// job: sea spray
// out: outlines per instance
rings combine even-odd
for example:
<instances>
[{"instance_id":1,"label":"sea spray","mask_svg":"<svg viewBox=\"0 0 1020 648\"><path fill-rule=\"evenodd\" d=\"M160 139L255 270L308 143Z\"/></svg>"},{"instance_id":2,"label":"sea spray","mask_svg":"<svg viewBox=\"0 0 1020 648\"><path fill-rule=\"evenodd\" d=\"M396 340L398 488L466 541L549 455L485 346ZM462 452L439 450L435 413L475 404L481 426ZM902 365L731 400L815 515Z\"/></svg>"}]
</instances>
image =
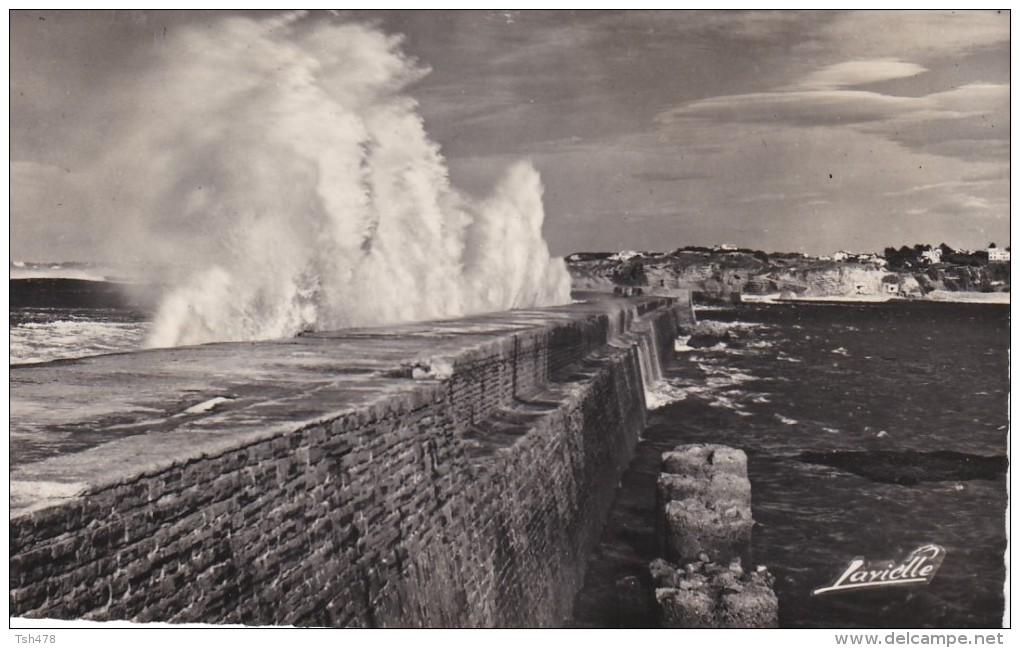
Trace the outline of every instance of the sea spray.
<instances>
[{"instance_id":1,"label":"sea spray","mask_svg":"<svg viewBox=\"0 0 1020 648\"><path fill-rule=\"evenodd\" d=\"M129 114L120 136L113 138L98 185L112 209L121 209L127 224L119 239L167 273L157 279L170 285L154 319L148 345L159 346L291 336L299 332L428 319L569 302L570 278L562 260L551 258L542 236L542 186L537 171L526 161L512 166L487 199L472 201L451 188L439 147L429 139L406 88L429 72L400 51L401 40L368 26L296 14L265 20L231 17L170 33L147 77L120 97Z\"/></svg>"}]
</instances>

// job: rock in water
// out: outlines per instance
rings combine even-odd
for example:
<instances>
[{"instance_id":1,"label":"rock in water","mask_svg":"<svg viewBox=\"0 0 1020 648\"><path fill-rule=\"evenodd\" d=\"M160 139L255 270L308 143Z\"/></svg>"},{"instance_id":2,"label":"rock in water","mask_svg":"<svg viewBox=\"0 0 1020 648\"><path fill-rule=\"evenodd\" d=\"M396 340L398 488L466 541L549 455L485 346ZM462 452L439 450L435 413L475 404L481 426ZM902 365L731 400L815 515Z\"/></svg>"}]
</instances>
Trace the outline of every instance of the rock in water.
<instances>
[{"instance_id":1,"label":"rock in water","mask_svg":"<svg viewBox=\"0 0 1020 648\"><path fill-rule=\"evenodd\" d=\"M877 482L910 486L926 481L963 481L975 479L993 479L1007 471L1009 461L1006 456L986 456L947 451L920 452L898 451L827 451L823 452L804 452L798 457L801 462L830 466L865 477Z\"/></svg>"},{"instance_id":2,"label":"rock in water","mask_svg":"<svg viewBox=\"0 0 1020 648\"><path fill-rule=\"evenodd\" d=\"M682 332L690 336L687 344L693 348L705 348L714 346L720 343L728 344L733 341L727 325L723 323L710 321L696 322L696 324Z\"/></svg>"}]
</instances>

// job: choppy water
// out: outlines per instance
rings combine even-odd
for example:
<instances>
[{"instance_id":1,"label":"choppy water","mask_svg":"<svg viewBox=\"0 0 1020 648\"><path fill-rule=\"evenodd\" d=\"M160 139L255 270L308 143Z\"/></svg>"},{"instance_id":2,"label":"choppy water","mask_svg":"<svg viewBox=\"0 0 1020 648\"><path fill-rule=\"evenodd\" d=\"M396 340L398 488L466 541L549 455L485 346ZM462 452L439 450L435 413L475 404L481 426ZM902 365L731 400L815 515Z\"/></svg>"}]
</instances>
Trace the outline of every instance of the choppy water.
<instances>
[{"instance_id":1,"label":"choppy water","mask_svg":"<svg viewBox=\"0 0 1020 648\"><path fill-rule=\"evenodd\" d=\"M41 362L59 359L135 350L142 347L149 325L144 316L111 309L19 309L10 313L10 364Z\"/></svg>"},{"instance_id":2,"label":"choppy water","mask_svg":"<svg viewBox=\"0 0 1020 648\"><path fill-rule=\"evenodd\" d=\"M90 279L33 276L28 278L15 278L10 280L9 338L11 364L39 362L134 350L141 348L150 327L151 306L125 288L131 285ZM16 270L40 274L42 270L20 267ZM69 272L56 266L52 272ZM77 272L85 270L71 268Z\"/></svg>"},{"instance_id":3,"label":"choppy water","mask_svg":"<svg viewBox=\"0 0 1020 648\"><path fill-rule=\"evenodd\" d=\"M678 340L676 359L657 392L659 403L627 474L577 606L574 621L580 625L630 627L654 624L646 564L658 554L654 534L654 494L660 454L680 443L720 442L746 450L753 492L755 560L775 573L781 624L790 627L996 627L1002 624L1007 480L1001 472L955 480L926 467L926 454L942 450L997 458L1007 454L1009 307L971 303L821 304L754 305L699 311L699 319L727 322L736 343L695 350ZM10 315L11 363L32 362L137 349L150 327L147 312L129 308L17 306L13 300ZM923 543L941 544L948 554L931 585L810 596L811 590L831 583L852 558L897 559ZM890 466L869 477L830 465L802 461L807 451L858 452L865 463L891 455L901 457L910 468ZM911 473L910 484L896 483L897 472ZM914 479L927 470L939 480Z\"/></svg>"},{"instance_id":4,"label":"choppy water","mask_svg":"<svg viewBox=\"0 0 1020 648\"><path fill-rule=\"evenodd\" d=\"M650 414L650 424L623 485L575 612L579 625L638 626L655 622L640 588L649 586L642 570L657 549L647 537L654 513L654 482L660 453L680 443L719 442L742 448L748 453L753 496L755 562L767 565L776 578L781 624L786 627L1000 627L1003 613L1006 478L1001 470L955 475L935 464L930 453L943 450L993 458L1007 455L1009 319L1007 306L925 303L750 305L699 313L699 318L729 322L737 344L696 350L678 342L677 362L667 373L667 388L678 400ZM926 542L944 546L948 554L931 585L810 595L813 589L830 584L855 556L873 560L898 559ZM870 478L828 465L802 461L804 451L853 451Z\"/></svg>"}]
</instances>

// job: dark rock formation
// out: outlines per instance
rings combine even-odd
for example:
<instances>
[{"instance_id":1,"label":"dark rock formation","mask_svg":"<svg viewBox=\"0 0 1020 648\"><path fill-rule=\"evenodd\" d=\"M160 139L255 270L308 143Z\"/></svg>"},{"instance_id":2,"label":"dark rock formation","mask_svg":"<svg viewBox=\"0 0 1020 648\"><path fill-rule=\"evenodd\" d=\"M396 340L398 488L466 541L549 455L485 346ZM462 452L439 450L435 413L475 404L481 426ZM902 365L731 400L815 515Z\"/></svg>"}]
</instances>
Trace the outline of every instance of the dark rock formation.
<instances>
[{"instance_id":1,"label":"dark rock formation","mask_svg":"<svg viewBox=\"0 0 1020 648\"><path fill-rule=\"evenodd\" d=\"M876 451L845 451L805 452L799 455L799 460L806 463L827 465L862 476L877 482L898 484L907 486L926 481L963 481L975 479L993 479L1007 471L1008 459L1004 456L984 456L947 451L917 452L880 450Z\"/></svg>"},{"instance_id":2,"label":"dark rock formation","mask_svg":"<svg viewBox=\"0 0 1020 648\"><path fill-rule=\"evenodd\" d=\"M726 325L723 323L711 321L702 321L688 327L680 329L682 333L690 336L687 345L693 348L708 348L720 343L727 344L732 344L734 341Z\"/></svg>"}]
</instances>

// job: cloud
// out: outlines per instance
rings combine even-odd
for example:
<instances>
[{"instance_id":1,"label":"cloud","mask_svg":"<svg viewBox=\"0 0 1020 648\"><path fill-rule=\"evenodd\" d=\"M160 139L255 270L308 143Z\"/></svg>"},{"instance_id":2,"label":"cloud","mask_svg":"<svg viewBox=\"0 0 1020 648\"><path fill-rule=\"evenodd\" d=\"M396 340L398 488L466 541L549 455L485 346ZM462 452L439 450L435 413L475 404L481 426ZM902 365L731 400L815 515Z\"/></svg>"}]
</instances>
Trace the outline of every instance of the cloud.
<instances>
[{"instance_id":1,"label":"cloud","mask_svg":"<svg viewBox=\"0 0 1020 648\"><path fill-rule=\"evenodd\" d=\"M793 48L795 53L834 53L838 56L856 59L863 55L880 58L929 59L949 59L1010 42L1010 11L898 11L874 10L838 13L815 32L813 38Z\"/></svg>"},{"instance_id":2,"label":"cloud","mask_svg":"<svg viewBox=\"0 0 1020 648\"><path fill-rule=\"evenodd\" d=\"M860 125L861 130L878 133L918 150L979 161L1007 161L1010 126L1009 87L1005 85L983 84L969 84L950 91L931 94L921 98L907 110L891 116L888 120Z\"/></svg>"},{"instance_id":3,"label":"cloud","mask_svg":"<svg viewBox=\"0 0 1020 648\"><path fill-rule=\"evenodd\" d=\"M925 72L927 68L917 64L891 59L876 59L874 60L848 61L830 66L812 73L800 82L800 88L821 90L852 86L857 86L877 82L909 77Z\"/></svg>"},{"instance_id":4,"label":"cloud","mask_svg":"<svg viewBox=\"0 0 1020 648\"><path fill-rule=\"evenodd\" d=\"M791 201L800 202L804 199L809 198L816 198L825 194L815 192L807 192L803 193L759 193L748 196L739 200L740 203L752 204L756 203L777 201L782 202ZM830 202L823 200L813 200L802 204L820 204Z\"/></svg>"},{"instance_id":5,"label":"cloud","mask_svg":"<svg viewBox=\"0 0 1020 648\"><path fill-rule=\"evenodd\" d=\"M674 173L655 171L632 173L631 177L635 179L650 182L679 182L689 180L699 180L710 179L712 176L702 173Z\"/></svg>"},{"instance_id":6,"label":"cloud","mask_svg":"<svg viewBox=\"0 0 1020 648\"><path fill-rule=\"evenodd\" d=\"M928 212L945 214L955 216L959 218L961 214L966 214L971 218L986 218L1000 219L1009 217L1010 209L1008 200L999 200L982 196L977 196L965 194L955 194L948 196L943 202L932 205Z\"/></svg>"},{"instance_id":7,"label":"cloud","mask_svg":"<svg viewBox=\"0 0 1020 648\"><path fill-rule=\"evenodd\" d=\"M670 108L660 113L655 120L668 128L683 128L709 124L731 124L788 125L798 127L845 127L877 134L915 149L943 155L979 160L1005 160L1010 129L1009 86L1004 84L972 83L946 91L919 96L899 96L870 90L842 89L842 85L866 84L882 79L900 78L925 69L915 64L883 60L879 61L855 61L829 66L813 72L794 84L771 91L713 97Z\"/></svg>"},{"instance_id":8,"label":"cloud","mask_svg":"<svg viewBox=\"0 0 1020 648\"><path fill-rule=\"evenodd\" d=\"M891 196L901 196L914 195L920 193L926 193L933 190L952 189L967 187L977 187L990 185L992 180L951 180L943 182L919 185L913 186L905 189L887 192L882 195Z\"/></svg>"},{"instance_id":9,"label":"cloud","mask_svg":"<svg viewBox=\"0 0 1020 648\"><path fill-rule=\"evenodd\" d=\"M913 64L888 61L870 62L855 61L829 67L816 71L789 87L773 91L713 97L670 108L656 116L658 123L669 124L687 120L705 120L717 122L784 123L803 126L826 125L848 125L879 121L894 121L897 128L913 122L930 124L932 120L953 120L985 117L984 123L973 120L969 122L980 136L969 139L1008 138L1009 85L981 83L969 84L947 91L916 97L885 94L874 91L841 89L841 86L865 84L884 79L901 78L925 69ZM994 114L997 118L989 123L987 117ZM997 126L999 131L987 132Z\"/></svg>"},{"instance_id":10,"label":"cloud","mask_svg":"<svg viewBox=\"0 0 1020 648\"><path fill-rule=\"evenodd\" d=\"M660 123L669 124L689 120L704 120L716 122L783 123L801 126L842 125L890 119L905 112L920 109L924 104L923 100L906 97L896 97L868 91L826 89L805 91L769 92L715 97L665 111L656 118Z\"/></svg>"},{"instance_id":11,"label":"cloud","mask_svg":"<svg viewBox=\"0 0 1020 648\"><path fill-rule=\"evenodd\" d=\"M953 197L971 194L997 205L1008 196L1009 112L1009 12L857 11L666 11L396 12L313 13L303 22L373 22L389 34L403 34L406 54L433 71L408 87L429 132L450 164L453 185L486 195L505 166L518 157L532 158L543 177L548 228L560 253L613 240L623 247L674 246L699 238L786 249L804 244L822 250L867 243L859 237L903 236L913 243L930 225L921 219L901 221L902 230L884 232L874 226L908 210L944 205L944 237L954 244L953 223L994 210ZM152 61L166 55L174 33L192 24L202 28L215 14L192 12L54 12L41 22L34 12L14 12L12 19L11 159L49 162L82 174L103 164L102 150L124 130L126 113L164 113L156 87L146 107L127 101ZM107 224L136 187L120 187L115 205L78 180L88 208ZM983 175L995 180L989 185L934 186ZM12 191L26 195L28 180L12 171ZM643 227L622 226L614 214L647 219ZM32 187L59 187L60 179L42 174ZM35 227L43 241L42 228L12 215L12 229ZM593 227L576 227L567 214L586 215ZM806 232L798 218L825 225ZM322 133L332 133L333 118L322 118ZM33 211L11 197L23 216ZM219 88L195 103L212 102ZM55 232L67 221L53 220ZM42 201L44 189L30 192Z\"/></svg>"},{"instance_id":12,"label":"cloud","mask_svg":"<svg viewBox=\"0 0 1020 648\"><path fill-rule=\"evenodd\" d=\"M931 99L937 102L942 109L960 112L976 113L994 110L1006 110L1009 106L1009 86L1004 84L972 83L947 91L929 95Z\"/></svg>"}]
</instances>

